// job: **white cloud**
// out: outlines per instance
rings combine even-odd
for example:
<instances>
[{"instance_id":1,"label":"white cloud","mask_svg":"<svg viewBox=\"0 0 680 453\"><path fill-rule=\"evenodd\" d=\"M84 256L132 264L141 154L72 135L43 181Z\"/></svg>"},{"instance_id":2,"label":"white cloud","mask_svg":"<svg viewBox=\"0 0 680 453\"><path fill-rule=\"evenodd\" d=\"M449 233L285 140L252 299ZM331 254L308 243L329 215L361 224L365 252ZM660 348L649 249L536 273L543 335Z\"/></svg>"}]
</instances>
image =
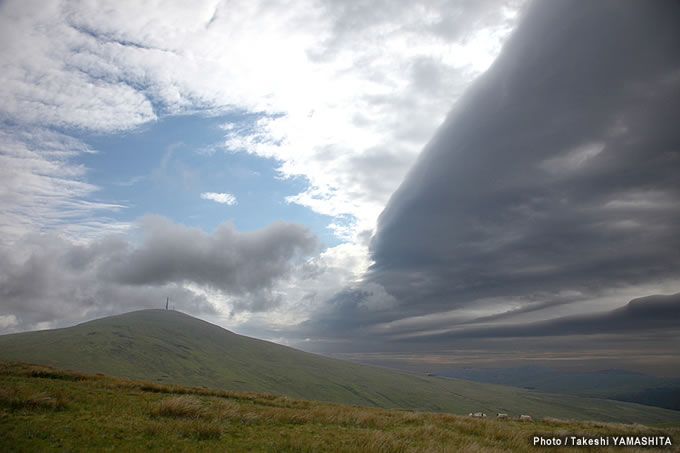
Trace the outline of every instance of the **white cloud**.
<instances>
[{"instance_id":1,"label":"white cloud","mask_svg":"<svg viewBox=\"0 0 680 453\"><path fill-rule=\"evenodd\" d=\"M105 211L115 211L126 207L120 204L94 201L90 198L99 188L85 181L87 169L80 165L75 165L70 161L74 156L94 152L80 141L66 135L41 128L34 128L30 131L14 127L8 127L0 132L0 223L1 243L10 243L30 231L53 229L83 239L108 233L125 231L129 228L128 224L114 221L104 215Z\"/></svg>"},{"instance_id":2,"label":"white cloud","mask_svg":"<svg viewBox=\"0 0 680 453\"><path fill-rule=\"evenodd\" d=\"M70 25L70 17L67 5L62 2L10 2L1 4L0 23L0 59L3 71L0 87L0 118L23 124L84 128L100 130L118 130L130 128L156 118L151 103L144 93L136 89L127 81L116 75L117 69L98 58L99 66L82 63L79 56L90 54L97 49L93 38L85 36Z\"/></svg>"},{"instance_id":3,"label":"white cloud","mask_svg":"<svg viewBox=\"0 0 680 453\"><path fill-rule=\"evenodd\" d=\"M222 204L233 205L237 203L236 197L233 194L225 193L205 192L200 195L201 199L211 200Z\"/></svg>"},{"instance_id":4,"label":"white cloud","mask_svg":"<svg viewBox=\"0 0 680 453\"><path fill-rule=\"evenodd\" d=\"M359 3L347 8L320 1L309 0L294 3L244 1L239 6L211 0L197 4L168 3L161 8L148 2L122 1L104 6L98 2L3 2L1 19L3 72L0 96L3 117L23 123L64 126L105 131L126 129L153 120L158 114L188 112L204 108L268 113L248 134L229 132L227 144L257 155L277 158L283 176L303 176L309 180L309 189L287 199L324 214L352 216L355 232L372 228L377 214L466 84L489 65L516 19L512 15L519 2L430 2L365 5ZM374 165L357 165L365 155L373 155Z\"/></svg>"},{"instance_id":5,"label":"white cloud","mask_svg":"<svg viewBox=\"0 0 680 453\"><path fill-rule=\"evenodd\" d=\"M56 0L52 2L9 0L0 5L0 121L18 125L17 132L0 137L2 232L18 236L31 231L56 228L74 238L88 238L102 231L126 232L131 226L103 216L103 212L124 208L122 204L91 201L98 188L87 182L87 169L74 163L74 157L92 150L66 133L57 134L59 146L36 145L35 131L59 130L102 133L128 130L167 115L204 111L257 114L254 124L225 124L225 147L277 160L281 177L300 177L308 181L308 188L286 200L336 218L329 227L346 242L317 257L319 273L295 279L297 284L276 289L289 300L309 308L363 272L369 264L364 235L372 230L377 216L417 155L465 87L490 64L517 19L513 14L523 2L514 0L480 2L433 0L421 2L328 2L323 0L279 1L219 1L154 3L133 0L110 2ZM205 193L200 196L228 205L237 202L230 193ZM283 301L281 313L291 306Z\"/></svg>"},{"instance_id":6,"label":"white cloud","mask_svg":"<svg viewBox=\"0 0 680 453\"><path fill-rule=\"evenodd\" d=\"M0 331L8 331L18 324L16 316L12 315L0 315Z\"/></svg>"}]
</instances>

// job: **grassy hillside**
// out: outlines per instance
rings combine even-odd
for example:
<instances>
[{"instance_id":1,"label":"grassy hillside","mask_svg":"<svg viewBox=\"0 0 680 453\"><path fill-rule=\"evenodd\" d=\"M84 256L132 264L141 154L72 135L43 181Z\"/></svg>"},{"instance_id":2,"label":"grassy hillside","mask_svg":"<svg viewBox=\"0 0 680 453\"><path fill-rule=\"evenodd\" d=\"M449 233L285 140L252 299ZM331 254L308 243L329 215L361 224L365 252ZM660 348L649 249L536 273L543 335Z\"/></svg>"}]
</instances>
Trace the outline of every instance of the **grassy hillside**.
<instances>
[{"instance_id":1,"label":"grassy hillside","mask_svg":"<svg viewBox=\"0 0 680 453\"><path fill-rule=\"evenodd\" d=\"M268 342L237 335L219 327L178 312L161 310L145 310L88 322L69 328L0 336L0 359L25 361L95 373L161 382L243 391L264 392L298 398L389 408L400 408L466 414L470 412L528 414L538 417L642 423L662 423L680 420L680 412L627 403L533 392L528 390L438 377L418 376L318 356Z\"/></svg>"},{"instance_id":2,"label":"grassy hillside","mask_svg":"<svg viewBox=\"0 0 680 453\"><path fill-rule=\"evenodd\" d=\"M22 452L79 451L163 451L186 452L204 451L253 452L423 453L466 452L535 452L532 437L538 433L546 437L576 435L598 436L617 435L669 436L675 448L680 440L680 428L563 421L552 419L530 421L483 419L445 414L381 409L297 400L273 395L193 388L70 372L40 366L0 361L0 451ZM611 447L602 451L631 452L670 451L649 448L641 449ZM551 449L551 451L594 451L585 448Z\"/></svg>"}]
</instances>

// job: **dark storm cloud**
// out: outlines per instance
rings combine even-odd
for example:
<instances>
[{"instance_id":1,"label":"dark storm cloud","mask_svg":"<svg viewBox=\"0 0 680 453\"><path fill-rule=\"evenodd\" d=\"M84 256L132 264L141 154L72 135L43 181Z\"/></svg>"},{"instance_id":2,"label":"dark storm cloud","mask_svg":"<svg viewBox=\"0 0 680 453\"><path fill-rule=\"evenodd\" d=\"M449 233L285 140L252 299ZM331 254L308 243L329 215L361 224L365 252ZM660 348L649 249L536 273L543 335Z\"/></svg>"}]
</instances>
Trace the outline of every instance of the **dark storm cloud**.
<instances>
[{"instance_id":1,"label":"dark storm cloud","mask_svg":"<svg viewBox=\"0 0 680 453\"><path fill-rule=\"evenodd\" d=\"M535 2L493 66L458 103L382 213L371 246L373 264L367 279L383 286L402 303L399 316L441 311L474 303L481 298L577 290L587 293L614 287L676 279L680 268L680 135L676 126L680 111L680 4L674 1L642 2L620 0L591 2Z\"/></svg>"},{"instance_id":2,"label":"dark storm cloud","mask_svg":"<svg viewBox=\"0 0 680 453\"><path fill-rule=\"evenodd\" d=\"M231 223L222 224L211 233L172 223L163 217L152 216L141 219L141 237L138 245L121 237L110 236L82 244L76 244L53 233L28 235L0 252L0 299L3 311L0 321L0 327L15 330L34 328L42 322L61 324L140 308L161 307L168 296L177 308L196 315L217 313L214 305L202 294L185 288L184 284L194 284L238 299L231 307L232 311L264 311L281 302L270 290L274 283L286 278L304 256L316 250L318 240L305 228L294 223L277 222L265 228L249 232L237 232Z\"/></svg>"},{"instance_id":3,"label":"dark storm cloud","mask_svg":"<svg viewBox=\"0 0 680 453\"><path fill-rule=\"evenodd\" d=\"M167 296L188 312L209 314L214 312L213 306L202 296L191 292L175 284L160 286L132 286L113 283L101 269L114 257L121 257L121 251L131 247L127 241L112 237L94 241L88 246L75 244L55 234L48 233L26 235L10 249L4 249L0 255L0 300L3 304L1 317L5 317L0 334L9 331L51 327L82 321L84 317L92 318L141 308L160 307Z\"/></svg>"},{"instance_id":4,"label":"dark storm cloud","mask_svg":"<svg viewBox=\"0 0 680 453\"><path fill-rule=\"evenodd\" d=\"M247 232L238 232L231 223L221 224L210 234L197 229L174 224L162 217L150 216L142 219L143 235L143 244L125 255L123 259L111 262L110 272L114 279L124 284L159 284L184 281L207 285L232 294L250 293L270 288L276 279L286 276L290 270L291 259L314 252L318 245L314 236L306 229L294 223L276 222L263 229Z\"/></svg>"},{"instance_id":5,"label":"dark storm cloud","mask_svg":"<svg viewBox=\"0 0 680 453\"><path fill-rule=\"evenodd\" d=\"M297 329L298 338L314 337L316 350L388 350L391 339L402 338L398 348L406 348L409 335L419 331L433 348L445 347L447 337L429 335L457 328L469 333L484 323L477 336L510 334L507 327L490 330L494 325L517 323L514 333L530 327L533 334L571 328L584 333L610 322L616 332L635 327L628 315L638 308L661 314L651 302L603 315L584 315L622 304L634 297L663 292L678 292L680 286L680 134L677 124L680 110L680 3L672 1L642 2L628 0L533 2L494 64L458 102L382 212L370 248L374 262L362 282L393 298L389 310L366 310L364 292L349 289L338 294ZM527 320L552 318L556 321L527 326ZM648 328L661 320L645 319ZM676 305L663 305L674 314Z\"/></svg>"},{"instance_id":6,"label":"dark storm cloud","mask_svg":"<svg viewBox=\"0 0 680 453\"><path fill-rule=\"evenodd\" d=\"M680 293L664 296L660 295L643 297L631 301L623 307L608 312L561 317L544 321L529 323L464 328L447 332L420 336L420 338L429 341L440 339L514 337L537 337L579 335L595 335L605 333L636 333L640 331L652 331L658 335L663 329L671 329L675 335L680 331L676 322L680 317ZM411 341L416 337L409 337Z\"/></svg>"}]
</instances>

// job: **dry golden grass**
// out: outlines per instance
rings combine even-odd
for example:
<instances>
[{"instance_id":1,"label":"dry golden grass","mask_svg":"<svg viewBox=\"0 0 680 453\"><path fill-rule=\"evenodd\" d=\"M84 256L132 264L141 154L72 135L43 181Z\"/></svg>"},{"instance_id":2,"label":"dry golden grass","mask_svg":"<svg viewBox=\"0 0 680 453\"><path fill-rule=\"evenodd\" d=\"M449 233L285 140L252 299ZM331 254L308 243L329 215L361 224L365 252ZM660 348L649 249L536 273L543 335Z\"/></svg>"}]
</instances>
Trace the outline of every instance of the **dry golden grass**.
<instances>
[{"instance_id":1,"label":"dry golden grass","mask_svg":"<svg viewBox=\"0 0 680 453\"><path fill-rule=\"evenodd\" d=\"M154 405L151 411L151 416L190 418L197 418L205 414L205 410L201 402L198 398L191 396L179 396L163 399Z\"/></svg>"},{"instance_id":2,"label":"dry golden grass","mask_svg":"<svg viewBox=\"0 0 680 453\"><path fill-rule=\"evenodd\" d=\"M219 422L214 421L190 420L182 423L179 427L179 431L184 437L193 438L200 440L218 439L222 436L223 428Z\"/></svg>"},{"instance_id":3,"label":"dry golden grass","mask_svg":"<svg viewBox=\"0 0 680 453\"><path fill-rule=\"evenodd\" d=\"M33 391L20 388L8 389L10 388L0 388L0 407L4 407L13 410L19 410L23 409L30 410L62 410L67 407L67 403L62 393L53 395L40 391Z\"/></svg>"},{"instance_id":4,"label":"dry golden grass","mask_svg":"<svg viewBox=\"0 0 680 453\"><path fill-rule=\"evenodd\" d=\"M619 434L672 435L675 443L680 441L680 428L653 428L649 426L570 421L551 418L531 421L484 419L449 414L381 409L297 400L273 395L214 390L196 387L185 387L108 377L77 374L77 378L69 378L69 372L22 364L7 365L0 362L0 419L4 424L0 432L0 451L74 451L114 449L120 451L211 451L372 453L527 452L541 451L530 445L530 435L537 433L561 437L578 434L596 435ZM622 453L655 451L651 449L611 448L607 451ZM549 450L581 452L592 450L572 448Z\"/></svg>"}]
</instances>

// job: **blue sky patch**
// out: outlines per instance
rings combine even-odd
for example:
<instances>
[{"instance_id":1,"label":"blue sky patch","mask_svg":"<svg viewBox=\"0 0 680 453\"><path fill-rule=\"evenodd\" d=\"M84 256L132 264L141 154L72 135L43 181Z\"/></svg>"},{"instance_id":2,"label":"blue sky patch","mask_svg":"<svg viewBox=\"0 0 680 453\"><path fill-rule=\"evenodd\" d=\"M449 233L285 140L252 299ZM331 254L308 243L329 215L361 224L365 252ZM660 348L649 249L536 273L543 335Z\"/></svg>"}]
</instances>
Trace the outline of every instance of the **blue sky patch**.
<instances>
[{"instance_id":1,"label":"blue sky patch","mask_svg":"<svg viewBox=\"0 0 680 453\"><path fill-rule=\"evenodd\" d=\"M318 214L303 206L286 202L286 197L304 191L308 182L303 178L281 178L277 170L278 162L274 159L255 156L242 151L238 152L228 151L223 145L225 132L219 126L229 122L256 121L258 117L251 115L233 115L211 116L192 115L167 117L134 130L121 133L88 135L79 137L96 150L97 154L82 154L77 161L89 168L88 181L102 188L93 196L99 201L123 205L127 207L111 214L118 221L130 221L147 214L163 215L176 222L210 231L224 221L232 221L238 230L245 231L261 228L279 219L303 224L316 233L325 246L334 246L341 242L326 226L332 222L331 217ZM237 199L236 203L231 205L201 198L201 193L229 193Z\"/></svg>"}]
</instances>

